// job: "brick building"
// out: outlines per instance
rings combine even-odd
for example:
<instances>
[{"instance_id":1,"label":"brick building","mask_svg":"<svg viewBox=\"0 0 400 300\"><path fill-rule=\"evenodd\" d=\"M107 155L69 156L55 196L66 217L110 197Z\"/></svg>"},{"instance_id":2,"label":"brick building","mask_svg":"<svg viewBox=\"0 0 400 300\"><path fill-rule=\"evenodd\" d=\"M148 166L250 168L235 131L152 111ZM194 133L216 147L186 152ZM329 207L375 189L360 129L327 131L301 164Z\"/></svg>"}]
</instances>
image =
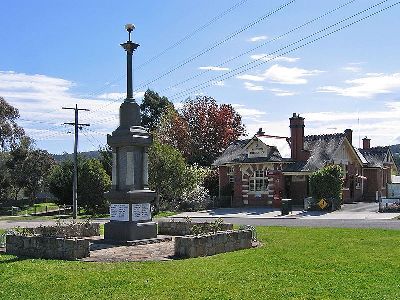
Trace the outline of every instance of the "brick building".
<instances>
[{"instance_id":1,"label":"brick building","mask_svg":"<svg viewBox=\"0 0 400 300\"><path fill-rule=\"evenodd\" d=\"M375 200L376 194L386 195L386 184L391 181L391 173L398 172L389 147L369 147L369 139L365 138L363 142L363 149L358 149L352 146L352 129L346 129L344 133L304 136L304 118L294 113L290 120L290 137L283 137L265 134L261 128L253 138L236 141L230 145L214 163L219 169L220 196L232 196L232 206L270 206L279 207L282 198L291 198L295 204L302 205L304 198L310 195L308 180L312 173L328 164L337 164L342 167L344 181L342 196L344 202Z\"/></svg>"}]
</instances>

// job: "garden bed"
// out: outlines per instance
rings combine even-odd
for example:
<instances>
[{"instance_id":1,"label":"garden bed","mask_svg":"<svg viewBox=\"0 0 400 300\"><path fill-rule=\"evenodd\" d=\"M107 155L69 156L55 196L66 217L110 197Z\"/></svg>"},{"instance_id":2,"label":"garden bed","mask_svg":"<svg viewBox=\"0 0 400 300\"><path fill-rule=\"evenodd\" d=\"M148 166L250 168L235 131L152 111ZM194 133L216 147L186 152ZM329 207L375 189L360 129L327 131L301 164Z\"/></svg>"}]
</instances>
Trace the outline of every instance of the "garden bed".
<instances>
[{"instance_id":1,"label":"garden bed","mask_svg":"<svg viewBox=\"0 0 400 300\"><path fill-rule=\"evenodd\" d=\"M194 231L199 232L205 232L224 231L233 229L233 224L218 222L217 221L209 223L210 222L202 222L180 221L173 221L175 220L168 221L160 220L156 223L158 223L158 234L164 235L179 236L191 235L195 233Z\"/></svg>"},{"instance_id":2,"label":"garden bed","mask_svg":"<svg viewBox=\"0 0 400 300\"><path fill-rule=\"evenodd\" d=\"M252 230L240 230L236 231L231 230L227 231L213 233L200 235L191 235L176 237L175 240L175 257L189 258L214 255L220 253L229 252L253 247L252 246Z\"/></svg>"},{"instance_id":3,"label":"garden bed","mask_svg":"<svg viewBox=\"0 0 400 300\"><path fill-rule=\"evenodd\" d=\"M64 238L41 236L8 235L6 237L6 253L8 254L25 257L36 258L56 259L75 260L81 258L87 257L90 255L89 244L89 240L74 238Z\"/></svg>"}]
</instances>

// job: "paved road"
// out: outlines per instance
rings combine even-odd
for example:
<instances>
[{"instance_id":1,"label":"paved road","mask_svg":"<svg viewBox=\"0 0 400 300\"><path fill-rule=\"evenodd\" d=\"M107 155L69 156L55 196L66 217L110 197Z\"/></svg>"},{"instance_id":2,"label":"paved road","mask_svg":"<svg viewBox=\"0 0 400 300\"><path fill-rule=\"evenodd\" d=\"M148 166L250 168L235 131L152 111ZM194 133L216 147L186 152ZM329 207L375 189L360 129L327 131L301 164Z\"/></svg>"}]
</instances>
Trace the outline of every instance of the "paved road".
<instances>
[{"instance_id":1,"label":"paved road","mask_svg":"<svg viewBox=\"0 0 400 300\"><path fill-rule=\"evenodd\" d=\"M370 228L393 229L400 230L400 220L381 220L341 219L291 219L287 218L275 219L249 218L228 218L224 218L225 222L236 224L241 224L259 226L276 226L299 227L325 227L348 228ZM206 221L210 222L214 218L193 218L194 222Z\"/></svg>"}]
</instances>

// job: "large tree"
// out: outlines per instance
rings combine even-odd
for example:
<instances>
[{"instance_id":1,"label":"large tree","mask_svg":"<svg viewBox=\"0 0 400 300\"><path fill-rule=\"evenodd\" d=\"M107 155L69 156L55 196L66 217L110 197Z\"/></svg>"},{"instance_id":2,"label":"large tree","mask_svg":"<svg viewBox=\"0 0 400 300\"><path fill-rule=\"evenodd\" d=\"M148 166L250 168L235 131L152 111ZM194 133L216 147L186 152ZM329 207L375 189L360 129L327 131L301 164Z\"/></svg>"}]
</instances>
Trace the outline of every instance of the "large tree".
<instances>
[{"instance_id":1,"label":"large tree","mask_svg":"<svg viewBox=\"0 0 400 300\"><path fill-rule=\"evenodd\" d=\"M173 107L173 104L169 101L167 97L161 96L156 92L149 89L144 93L144 98L140 106L141 112L141 118L142 126L146 128L151 132L155 130L159 123L160 119L164 112L168 107Z\"/></svg>"},{"instance_id":2,"label":"large tree","mask_svg":"<svg viewBox=\"0 0 400 300\"><path fill-rule=\"evenodd\" d=\"M24 136L24 132L23 128L18 125L16 121L19 117L19 111L4 100L4 98L0 97L0 150L7 150L11 145L15 145L22 136Z\"/></svg>"},{"instance_id":3,"label":"large tree","mask_svg":"<svg viewBox=\"0 0 400 300\"><path fill-rule=\"evenodd\" d=\"M156 199L155 208L157 213L161 203L162 208L169 208L179 202L180 197L186 192L193 190L198 185L203 181L204 173L201 169L187 165L181 153L176 149L170 145L165 144L155 141L149 149L149 182L150 188L156 191ZM159 202L162 197L163 203Z\"/></svg>"},{"instance_id":4,"label":"large tree","mask_svg":"<svg viewBox=\"0 0 400 300\"><path fill-rule=\"evenodd\" d=\"M82 207L87 211L91 213L102 212L106 209L107 205L104 195L104 192L109 190L111 183L110 177L107 174L99 160L94 158L90 159L78 156L78 206ZM72 192L73 170L73 160L67 160L62 162L58 165L54 166L48 178L49 189L57 198L58 204L72 204Z\"/></svg>"},{"instance_id":5,"label":"large tree","mask_svg":"<svg viewBox=\"0 0 400 300\"><path fill-rule=\"evenodd\" d=\"M20 191L24 190L26 195L28 195L31 200L34 201L36 194L40 191L44 184L44 182L52 166L55 162L51 154L44 150L39 149L35 149L34 145L31 139L25 136L20 141L19 145L13 145L9 153L9 158L6 164L9 170L11 185L13 189L14 198L16 201Z\"/></svg>"},{"instance_id":6,"label":"large tree","mask_svg":"<svg viewBox=\"0 0 400 300\"><path fill-rule=\"evenodd\" d=\"M237 139L245 133L245 129L241 117L230 104L218 104L214 98L206 96L199 96L194 99L187 99L179 113L169 111L167 117L167 121L163 120L158 131L158 136L163 142L171 144L178 148L190 164L197 164L203 166L210 166L212 163L230 143Z\"/></svg>"}]
</instances>

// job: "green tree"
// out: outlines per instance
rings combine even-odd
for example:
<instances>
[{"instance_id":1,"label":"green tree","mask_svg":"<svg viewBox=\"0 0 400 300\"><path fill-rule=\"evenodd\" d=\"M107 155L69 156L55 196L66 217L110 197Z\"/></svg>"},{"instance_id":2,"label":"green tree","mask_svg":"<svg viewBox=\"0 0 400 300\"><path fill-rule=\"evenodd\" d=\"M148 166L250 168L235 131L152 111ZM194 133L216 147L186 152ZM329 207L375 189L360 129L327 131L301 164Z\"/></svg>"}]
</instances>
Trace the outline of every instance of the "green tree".
<instances>
[{"instance_id":1,"label":"green tree","mask_svg":"<svg viewBox=\"0 0 400 300\"><path fill-rule=\"evenodd\" d=\"M203 170L195 166L188 166L180 152L172 146L155 141L149 149L149 184L151 189L155 190L156 194L156 199L155 208L157 213L160 207L160 206L169 207L175 202L179 201L179 199L185 192L194 189L203 180L204 176ZM160 203L160 198L162 198L162 203Z\"/></svg>"},{"instance_id":2,"label":"green tree","mask_svg":"<svg viewBox=\"0 0 400 300\"><path fill-rule=\"evenodd\" d=\"M158 125L163 114L167 107L173 107L173 104L169 101L167 97L161 96L156 92L149 89L144 93L144 98L140 106L141 114L141 120L142 126L146 128L151 132L155 130Z\"/></svg>"},{"instance_id":3,"label":"green tree","mask_svg":"<svg viewBox=\"0 0 400 300\"><path fill-rule=\"evenodd\" d=\"M17 200L19 193L23 190L33 203L38 192L43 188L45 180L52 166L55 162L51 154L44 150L34 148L34 145L31 139L26 136L20 139L19 145L13 145L9 154L9 158L6 164L7 165L12 187L13 189L14 199Z\"/></svg>"},{"instance_id":4,"label":"green tree","mask_svg":"<svg viewBox=\"0 0 400 300\"><path fill-rule=\"evenodd\" d=\"M8 150L11 145L17 144L20 138L24 136L24 131L22 127L18 126L16 121L19 117L19 111L15 108L6 102L4 98L0 97L0 150Z\"/></svg>"},{"instance_id":5,"label":"green tree","mask_svg":"<svg viewBox=\"0 0 400 300\"><path fill-rule=\"evenodd\" d=\"M0 152L0 201L8 199L11 194L11 187L12 189L9 168L7 167L10 157L9 153L4 152Z\"/></svg>"},{"instance_id":6,"label":"green tree","mask_svg":"<svg viewBox=\"0 0 400 300\"><path fill-rule=\"evenodd\" d=\"M99 151L99 159L103 167L107 174L111 177L112 175L112 150L110 146L106 145L106 146L100 148Z\"/></svg>"},{"instance_id":7,"label":"green tree","mask_svg":"<svg viewBox=\"0 0 400 300\"><path fill-rule=\"evenodd\" d=\"M338 165L328 165L323 168L314 172L310 177L309 181L311 194L316 201L319 201L320 199L324 199L328 201L341 201L341 191L343 183L342 172L342 168Z\"/></svg>"},{"instance_id":8,"label":"green tree","mask_svg":"<svg viewBox=\"0 0 400 300\"><path fill-rule=\"evenodd\" d=\"M98 159L89 159L79 156L78 159L78 206L83 208L90 213L103 212L108 207L103 193L109 190L111 183L110 177L106 172ZM72 191L73 169L73 160L65 160L58 165L54 166L48 178L49 191L58 198L58 204L72 204Z\"/></svg>"},{"instance_id":9,"label":"green tree","mask_svg":"<svg viewBox=\"0 0 400 300\"><path fill-rule=\"evenodd\" d=\"M110 189L111 184L111 180L109 175L108 175L101 162L97 159L90 159L84 160L81 169L81 171L78 175L78 197L79 205L84 208L87 212L92 213L101 213L107 211L108 204L103 194Z\"/></svg>"}]
</instances>

